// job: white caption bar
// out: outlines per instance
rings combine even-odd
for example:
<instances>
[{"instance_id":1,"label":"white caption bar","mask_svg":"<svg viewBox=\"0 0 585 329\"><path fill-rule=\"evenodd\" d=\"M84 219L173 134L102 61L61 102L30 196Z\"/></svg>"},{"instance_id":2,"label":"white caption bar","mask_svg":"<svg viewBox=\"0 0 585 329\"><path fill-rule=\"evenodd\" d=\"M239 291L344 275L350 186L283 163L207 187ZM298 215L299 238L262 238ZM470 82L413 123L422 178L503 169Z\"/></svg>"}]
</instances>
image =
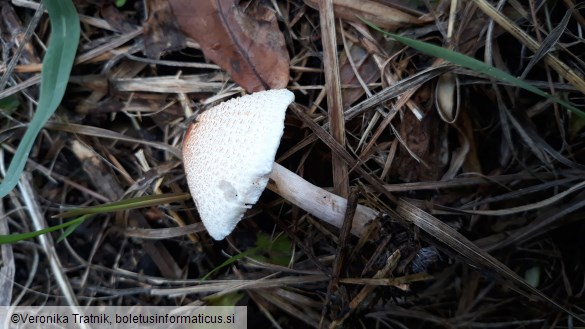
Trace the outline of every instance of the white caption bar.
<instances>
[{"instance_id":1,"label":"white caption bar","mask_svg":"<svg viewBox=\"0 0 585 329\"><path fill-rule=\"evenodd\" d=\"M51 306L33 307L18 307L0 306L0 328L13 329L45 329L49 328L70 329L130 329L188 329L199 328L228 329L247 329L247 308L243 306L227 307L212 306L156 307L137 306L121 307L94 306L90 307L55 307Z\"/></svg>"}]
</instances>

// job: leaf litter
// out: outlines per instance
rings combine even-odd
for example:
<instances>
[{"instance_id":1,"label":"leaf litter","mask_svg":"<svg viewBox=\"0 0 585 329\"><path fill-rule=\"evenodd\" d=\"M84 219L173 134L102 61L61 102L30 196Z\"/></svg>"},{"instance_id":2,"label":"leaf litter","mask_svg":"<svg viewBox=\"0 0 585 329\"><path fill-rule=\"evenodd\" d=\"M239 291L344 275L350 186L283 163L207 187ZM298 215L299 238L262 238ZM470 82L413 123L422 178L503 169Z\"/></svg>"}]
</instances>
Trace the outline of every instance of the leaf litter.
<instances>
[{"instance_id":1,"label":"leaf litter","mask_svg":"<svg viewBox=\"0 0 585 329\"><path fill-rule=\"evenodd\" d=\"M440 63L437 58L384 37L357 18L365 18L388 31L458 51L510 74L583 111L582 78L585 67L574 55L585 51L579 32L583 27L583 8L572 2L506 4L497 11L495 1L476 0L469 2L366 1L362 2L328 1L202 1L128 1L120 8L111 1L75 2L84 32L64 101L34 145L26 169L34 199L49 226L61 225L67 209L86 208L99 213L55 244L66 282L55 285L49 273L35 270L52 262L36 250L37 240L9 245L15 257L2 253L3 266L15 281L2 280L3 302L24 305L58 304L65 285L80 303L98 299L106 305L171 305L232 303L249 306L248 317L263 325L284 328L300 325L323 328L368 326L391 327L536 327L566 324L582 319L585 265L583 259L583 119L553 102L456 65ZM176 195L188 191L178 150L192 114L239 93L284 87L296 92L296 103L289 109L277 161L319 187L334 187L334 167L346 167L350 200L346 223L357 205L380 215L352 236L347 228L327 225L268 191L227 240L214 243L202 228L191 199L117 212L99 212L100 204L160 194ZM6 63L19 56L1 97L11 96L10 111L2 111L2 161L11 159L37 99L42 44L50 35L43 18L20 54L11 39L26 28L36 7L34 2L2 2L3 53L0 74L6 72ZM1 217L6 219L2 235L34 231L21 191L14 191L3 201ZM322 29L319 8L332 8L334 29ZM324 71L323 59L334 55L339 61L339 73ZM329 122L332 100L342 107L341 122ZM437 98L447 110L455 98L457 109L442 120ZM439 84L444 76L458 78L448 89ZM326 97L336 88L341 92L341 102ZM338 74L339 82L326 78L327 74ZM337 129L344 139L330 135Z\"/></svg>"}]
</instances>

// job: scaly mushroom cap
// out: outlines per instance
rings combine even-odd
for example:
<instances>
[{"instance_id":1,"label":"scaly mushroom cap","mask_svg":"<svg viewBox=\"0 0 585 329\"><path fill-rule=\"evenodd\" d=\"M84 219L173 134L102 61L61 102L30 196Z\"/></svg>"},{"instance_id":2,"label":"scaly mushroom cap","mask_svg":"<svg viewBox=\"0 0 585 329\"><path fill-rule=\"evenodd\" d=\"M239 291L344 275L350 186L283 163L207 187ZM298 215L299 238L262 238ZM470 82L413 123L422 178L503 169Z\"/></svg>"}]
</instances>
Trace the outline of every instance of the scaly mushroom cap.
<instances>
[{"instance_id":1,"label":"scaly mushroom cap","mask_svg":"<svg viewBox=\"0 0 585 329\"><path fill-rule=\"evenodd\" d=\"M294 99L294 94L286 89L259 92L226 101L200 114L187 131L183 144L183 160L189 188L202 221L212 238L220 240L231 233L244 214L246 210L256 203L265 188L284 129L284 118L287 107Z\"/></svg>"}]
</instances>

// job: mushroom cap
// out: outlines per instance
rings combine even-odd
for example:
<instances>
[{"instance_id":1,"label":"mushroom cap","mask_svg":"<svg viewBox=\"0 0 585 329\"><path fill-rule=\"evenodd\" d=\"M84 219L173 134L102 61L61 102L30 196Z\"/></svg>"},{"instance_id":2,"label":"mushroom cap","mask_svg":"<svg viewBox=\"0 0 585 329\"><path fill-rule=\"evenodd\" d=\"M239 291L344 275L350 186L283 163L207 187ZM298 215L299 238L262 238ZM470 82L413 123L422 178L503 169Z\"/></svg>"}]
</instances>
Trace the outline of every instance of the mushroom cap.
<instances>
[{"instance_id":1,"label":"mushroom cap","mask_svg":"<svg viewBox=\"0 0 585 329\"><path fill-rule=\"evenodd\" d=\"M183 160L189 189L203 223L212 238L219 241L231 233L246 211L256 203L266 186L283 132L285 113L288 105L294 101L294 94L285 89L258 92L223 102L199 115L196 120L188 129L183 142Z\"/></svg>"}]
</instances>

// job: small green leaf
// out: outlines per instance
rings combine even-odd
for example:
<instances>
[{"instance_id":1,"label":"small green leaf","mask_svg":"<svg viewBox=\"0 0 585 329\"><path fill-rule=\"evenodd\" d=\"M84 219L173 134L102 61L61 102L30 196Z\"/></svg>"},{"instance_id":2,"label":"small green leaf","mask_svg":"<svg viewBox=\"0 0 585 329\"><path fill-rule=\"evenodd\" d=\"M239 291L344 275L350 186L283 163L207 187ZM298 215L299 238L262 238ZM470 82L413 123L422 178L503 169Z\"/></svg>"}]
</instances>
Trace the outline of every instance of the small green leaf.
<instances>
[{"instance_id":1,"label":"small green leaf","mask_svg":"<svg viewBox=\"0 0 585 329\"><path fill-rule=\"evenodd\" d=\"M580 131L584 128L585 128L585 118L579 117L575 117L570 119L569 126L569 133L571 137L572 138L573 138L577 137Z\"/></svg>"},{"instance_id":2,"label":"small green leaf","mask_svg":"<svg viewBox=\"0 0 585 329\"><path fill-rule=\"evenodd\" d=\"M234 306L245 296L243 293L237 292L233 292L235 293L231 293L224 295L222 295L218 297L210 296L204 298L205 301L207 306Z\"/></svg>"},{"instance_id":3,"label":"small green leaf","mask_svg":"<svg viewBox=\"0 0 585 329\"><path fill-rule=\"evenodd\" d=\"M291 252L292 244L289 238L283 235L276 237L273 241L267 234L259 233L257 237L256 243L258 251L256 254L249 256L252 258L262 262L266 262L282 266L287 266L289 263L292 256Z\"/></svg>"},{"instance_id":4,"label":"small green leaf","mask_svg":"<svg viewBox=\"0 0 585 329\"><path fill-rule=\"evenodd\" d=\"M288 265L291 257L291 251L292 245L288 237L281 236L274 240L271 240L269 236L263 233L258 233L256 241L256 247L251 248L239 254L233 256L205 275L200 281L204 281L209 278L212 274L225 267L245 257L249 257L258 261L264 262L268 262L279 265L284 266Z\"/></svg>"},{"instance_id":5,"label":"small green leaf","mask_svg":"<svg viewBox=\"0 0 585 329\"><path fill-rule=\"evenodd\" d=\"M258 252L257 251L258 249L259 248L255 247L233 256L228 259L221 264L220 265L209 272L203 277L202 277L200 281L204 281L208 279L211 275L223 268L245 257L247 257L253 255Z\"/></svg>"},{"instance_id":6,"label":"small green leaf","mask_svg":"<svg viewBox=\"0 0 585 329\"><path fill-rule=\"evenodd\" d=\"M535 265L527 269L525 272L524 278L528 284L535 288L539 287L541 274L541 269L540 267Z\"/></svg>"},{"instance_id":7,"label":"small green leaf","mask_svg":"<svg viewBox=\"0 0 585 329\"><path fill-rule=\"evenodd\" d=\"M276 238L272 243L269 253L270 262L277 265L284 266L288 266L292 256L291 249L292 251L292 244L288 236L281 235Z\"/></svg>"},{"instance_id":8,"label":"small green leaf","mask_svg":"<svg viewBox=\"0 0 585 329\"><path fill-rule=\"evenodd\" d=\"M11 114L19 107L20 103L18 97L15 95L11 95L4 98L0 99L0 111L4 112L4 115L9 115Z\"/></svg>"}]
</instances>

